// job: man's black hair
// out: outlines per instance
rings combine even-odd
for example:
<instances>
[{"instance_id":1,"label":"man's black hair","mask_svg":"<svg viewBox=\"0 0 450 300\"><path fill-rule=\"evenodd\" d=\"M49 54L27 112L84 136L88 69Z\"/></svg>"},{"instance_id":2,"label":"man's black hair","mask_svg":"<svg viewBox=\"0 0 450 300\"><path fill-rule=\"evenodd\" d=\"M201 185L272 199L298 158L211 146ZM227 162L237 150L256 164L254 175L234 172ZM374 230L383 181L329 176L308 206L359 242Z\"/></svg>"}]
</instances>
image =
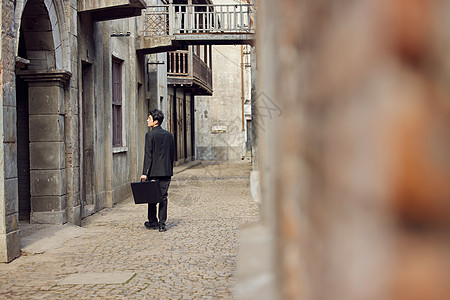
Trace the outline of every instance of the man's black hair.
<instances>
[{"instance_id":1,"label":"man's black hair","mask_svg":"<svg viewBox=\"0 0 450 300\"><path fill-rule=\"evenodd\" d=\"M164 119L164 115L163 112L157 109L152 109L149 114L151 115L153 120L155 121L156 120L158 121L158 125L161 125Z\"/></svg>"}]
</instances>

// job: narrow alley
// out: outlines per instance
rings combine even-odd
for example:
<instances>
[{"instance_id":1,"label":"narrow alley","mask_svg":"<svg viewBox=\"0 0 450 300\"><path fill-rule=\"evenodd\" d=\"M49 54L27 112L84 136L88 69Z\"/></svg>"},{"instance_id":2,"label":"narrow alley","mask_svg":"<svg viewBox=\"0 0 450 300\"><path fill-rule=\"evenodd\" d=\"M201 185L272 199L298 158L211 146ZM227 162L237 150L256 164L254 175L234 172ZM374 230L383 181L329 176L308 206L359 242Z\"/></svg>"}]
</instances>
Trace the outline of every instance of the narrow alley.
<instances>
[{"instance_id":1,"label":"narrow alley","mask_svg":"<svg viewBox=\"0 0 450 300\"><path fill-rule=\"evenodd\" d=\"M239 233L241 226L258 221L258 208L251 198L249 184L250 162L245 161L234 163L204 163L175 175L170 186L167 231L148 230L142 225L146 221L147 205L134 205L132 197L114 207L105 209L83 220L81 233L52 248L37 254L23 253L21 257L8 264L0 264L1 299L194 299L232 299L236 284L235 272L239 246Z\"/></svg>"}]
</instances>

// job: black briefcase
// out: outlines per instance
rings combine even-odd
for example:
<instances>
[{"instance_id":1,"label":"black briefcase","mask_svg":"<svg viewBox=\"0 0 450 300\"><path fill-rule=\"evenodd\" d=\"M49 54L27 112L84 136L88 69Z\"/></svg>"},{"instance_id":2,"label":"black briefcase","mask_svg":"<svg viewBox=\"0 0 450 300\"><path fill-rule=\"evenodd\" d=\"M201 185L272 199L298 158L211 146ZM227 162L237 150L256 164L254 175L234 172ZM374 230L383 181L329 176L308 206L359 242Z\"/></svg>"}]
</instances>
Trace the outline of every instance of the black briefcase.
<instances>
[{"instance_id":1,"label":"black briefcase","mask_svg":"<svg viewBox=\"0 0 450 300\"><path fill-rule=\"evenodd\" d=\"M162 201L162 195L159 180L153 180L149 181L132 182L131 187L134 199L135 204L158 203Z\"/></svg>"}]
</instances>

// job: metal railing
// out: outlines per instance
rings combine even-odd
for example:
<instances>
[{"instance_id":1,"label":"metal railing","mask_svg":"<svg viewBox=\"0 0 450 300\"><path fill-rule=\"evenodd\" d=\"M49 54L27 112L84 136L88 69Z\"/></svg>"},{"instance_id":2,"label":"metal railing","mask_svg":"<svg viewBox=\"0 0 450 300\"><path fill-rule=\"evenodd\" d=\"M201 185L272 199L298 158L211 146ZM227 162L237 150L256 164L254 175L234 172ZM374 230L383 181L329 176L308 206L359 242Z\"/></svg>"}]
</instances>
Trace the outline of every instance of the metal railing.
<instances>
[{"instance_id":1,"label":"metal railing","mask_svg":"<svg viewBox=\"0 0 450 300\"><path fill-rule=\"evenodd\" d=\"M143 12L143 25L142 36L163 36L181 34L214 33L254 33L255 29L255 16L256 10L254 5L248 4L225 5L201 4L192 5L180 4L171 4L167 5L148 6Z\"/></svg>"}]
</instances>

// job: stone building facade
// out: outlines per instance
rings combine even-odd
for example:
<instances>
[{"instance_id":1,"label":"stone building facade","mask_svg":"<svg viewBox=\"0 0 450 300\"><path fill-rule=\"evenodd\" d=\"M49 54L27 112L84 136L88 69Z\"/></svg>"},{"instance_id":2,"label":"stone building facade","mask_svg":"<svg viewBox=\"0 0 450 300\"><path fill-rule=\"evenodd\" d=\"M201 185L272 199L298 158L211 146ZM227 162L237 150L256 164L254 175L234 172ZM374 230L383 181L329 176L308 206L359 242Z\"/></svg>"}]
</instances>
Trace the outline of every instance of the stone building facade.
<instances>
[{"instance_id":1,"label":"stone building facade","mask_svg":"<svg viewBox=\"0 0 450 300\"><path fill-rule=\"evenodd\" d=\"M145 121L150 104L146 92L145 56L136 52L134 39L138 33L139 19L130 17L138 16L146 4L144 0L122 1L113 3L89 1L37 0L6 1L2 2L1 76L2 142L0 149L1 164L0 177L0 261L7 262L20 255L19 220L32 223L81 224L81 219L105 207L110 207L130 194L129 183L139 175L142 162L143 137L147 129Z\"/></svg>"},{"instance_id":2,"label":"stone building facade","mask_svg":"<svg viewBox=\"0 0 450 300\"><path fill-rule=\"evenodd\" d=\"M212 66L220 66L220 71L213 74L214 91L211 97L196 96L195 126L196 130L196 155L199 160L240 160L246 155L247 145L250 151L252 125L251 118L251 94L252 90L251 63L251 45L213 45ZM250 3L248 1L215 0L214 5L229 5L239 3Z\"/></svg>"},{"instance_id":3,"label":"stone building facade","mask_svg":"<svg viewBox=\"0 0 450 300\"><path fill-rule=\"evenodd\" d=\"M247 147L246 143L251 137L251 80L250 53L251 46L247 45L240 46L226 45L215 45L213 49L212 61L214 66L220 66L220 72L214 72L213 77L214 92L211 97L206 97L202 96L196 97L196 110L195 114L196 130L196 148L197 158L201 160L218 160L222 161L231 160L241 160L246 154Z\"/></svg>"},{"instance_id":4,"label":"stone building facade","mask_svg":"<svg viewBox=\"0 0 450 300\"><path fill-rule=\"evenodd\" d=\"M174 134L176 151L175 159L177 164L182 164L196 159L195 145L198 143L197 138L199 137L196 133L195 112L199 95L211 95L213 90L212 54L212 46L204 45L187 46L184 50L173 51L167 53L168 61L168 83L167 87L168 95L168 103L167 107L168 123L169 130ZM180 60L186 62L179 64ZM173 69L178 66L178 70Z\"/></svg>"},{"instance_id":5,"label":"stone building facade","mask_svg":"<svg viewBox=\"0 0 450 300\"><path fill-rule=\"evenodd\" d=\"M177 140L177 164L183 163L194 159L194 96L203 90L195 86L197 80L194 73L189 84L170 81L167 52L148 54L145 47L137 48L137 41L143 27L141 12L147 5L164 3L164 1L122 0L118 1L4 0L1 7L2 27L1 52L1 88L3 141L0 150L1 163L0 174L0 262L8 262L20 255L19 222L62 224L69 223L80 225L82 219L105 207L109 207L131 195L130 182L139 179L142 166L145 134L148 130L146 121L149 109L158 108L165 113L166 119L162 126L173 132ZM197 64L212 71L199 55ZM203 93L212 90L211 84Z\"/></svg>"}]
</instances>

